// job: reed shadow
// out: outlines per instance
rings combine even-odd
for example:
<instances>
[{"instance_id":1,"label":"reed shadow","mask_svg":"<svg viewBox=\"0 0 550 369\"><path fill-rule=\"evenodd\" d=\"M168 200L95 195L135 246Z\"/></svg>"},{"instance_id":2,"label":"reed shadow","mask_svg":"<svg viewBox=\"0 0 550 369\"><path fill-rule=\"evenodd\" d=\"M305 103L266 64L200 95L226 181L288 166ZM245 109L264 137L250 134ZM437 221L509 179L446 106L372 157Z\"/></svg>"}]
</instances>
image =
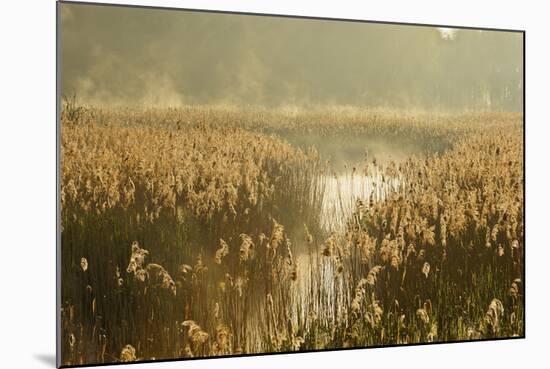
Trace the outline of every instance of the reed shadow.
<instances>
[{"instance_id":1,"label":"reed shadow","mask_svg":"<svg viewBox=\"0 0 550 369\"><path fill-rule=\"evenodd\" d=\"M55 354L34 354L33 357L38 361L49 366L50 367L56 367L56 358Z\"/></svg>"}]
</instances>

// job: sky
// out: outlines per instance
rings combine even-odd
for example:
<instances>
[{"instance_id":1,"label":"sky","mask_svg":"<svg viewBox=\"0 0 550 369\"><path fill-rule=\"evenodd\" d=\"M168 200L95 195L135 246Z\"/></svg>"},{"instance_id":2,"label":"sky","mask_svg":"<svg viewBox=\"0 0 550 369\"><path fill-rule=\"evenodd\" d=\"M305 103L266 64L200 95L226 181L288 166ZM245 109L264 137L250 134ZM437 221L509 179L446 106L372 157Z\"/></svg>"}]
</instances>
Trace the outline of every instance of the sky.
<instances>
[{"instance_id":1,"label":"sky","mask_svg":"<svg viewBox=\"0 0 550 369\"><path fill-rule=\"evenodd\" d=\"M253 106L291 106L341 105L448 110L523 110L523 35L519 33L353 22L123 7L60 3L61 94L67 96L76 96L80 102L93 105L146 105L227 104Z\"/></svg>"}]
</instances>

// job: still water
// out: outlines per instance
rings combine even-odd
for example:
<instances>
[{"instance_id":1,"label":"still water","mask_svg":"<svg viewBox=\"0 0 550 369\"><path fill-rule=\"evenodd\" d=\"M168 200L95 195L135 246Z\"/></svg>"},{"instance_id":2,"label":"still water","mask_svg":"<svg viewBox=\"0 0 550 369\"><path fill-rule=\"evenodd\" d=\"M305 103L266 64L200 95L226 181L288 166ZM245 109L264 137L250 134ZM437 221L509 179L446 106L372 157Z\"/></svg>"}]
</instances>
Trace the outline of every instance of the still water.
<instances>
[{"instance_id":1,"label":"still water","mask_svg":"<svg viewBox=\"0 0 550 369\"><path fill-rule=\"evenodd\" d=\"M402 187L403 177L389 177L376 169L393 161L398 164L413 156L422 157L428 152L422 144L396 140L352 137L337 137L323 138L312 136L295 137L286 138L294 145L305 149L314 145L322 160L329 162L331 172L323 177L323 185L324 191L321 221L326 233L335 232L341 235L359 199L368 204L371 198L375 201L383 201L390 192L398 191ZM303 245L302 251L297 253L296 258L299 278L292 288L297 290L292 294L294 301L290 302L295 306L292 320L306 319L306 311L298 307L308 306L316 314L324 314L318 318L324 321L339 320L346 312L341 308L346 305L343 299L347 298L342 278L335 278L335 266L330 263L310 260L319 257L319 249L313 253L304 251L308 246ZM363 169L367 162L370 169L366 175ZM380 166L373 166L374 159ZM317 270L312 274L311 268Z\"/></svg>"},{"instance_id":2,"label":"still water","mask_svg":"<svg viewBox=\"0 0 550 369\"><path fill-rule=\"evenodd\" d=\"M393 161L397 164L413 156L424 156L428 149L420 143L411 141L382 138L370 138L351 136L325 137L310 135L308 136L295 136L286 138L294 145L302 148L315 147L322 160L328 162L331 169L329 174L324 177L324 196L322 222L326 230L333 231L341 230L352 213L358 199L368 202L371 197L376 201L383 200L389 191L398 191L402 178L389 178L381 173L372 170L366 175L363 169L367 162L372 169L372 162L375 161L382 166Z\"/></svg>"}]
</instances>

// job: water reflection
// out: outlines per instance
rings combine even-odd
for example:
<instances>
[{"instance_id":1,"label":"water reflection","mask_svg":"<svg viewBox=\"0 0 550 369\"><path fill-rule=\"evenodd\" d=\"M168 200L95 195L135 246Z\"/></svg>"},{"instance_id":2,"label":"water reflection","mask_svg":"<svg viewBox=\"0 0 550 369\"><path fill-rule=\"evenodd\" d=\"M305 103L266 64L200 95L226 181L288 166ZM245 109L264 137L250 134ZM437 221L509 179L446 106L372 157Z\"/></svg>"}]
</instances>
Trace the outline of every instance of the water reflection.
<instances>
[{"instance_id":1,"label":"water reflection","mask_svg":"<svg viewBox=\"0 0 550 369\"><path fill-rule=\"evenodd\" d=\"M381 201L391 192L398 191L402 182L401 177L388 177L379 172L366 175L351 172L351 174L337 174L329 176L325 176L325 190L323 202L323 212L322 217L323 225L328 231L341 230L345 225L347 220L352 214L357 200L370 201Z\"/></svg>"}]
</instances>

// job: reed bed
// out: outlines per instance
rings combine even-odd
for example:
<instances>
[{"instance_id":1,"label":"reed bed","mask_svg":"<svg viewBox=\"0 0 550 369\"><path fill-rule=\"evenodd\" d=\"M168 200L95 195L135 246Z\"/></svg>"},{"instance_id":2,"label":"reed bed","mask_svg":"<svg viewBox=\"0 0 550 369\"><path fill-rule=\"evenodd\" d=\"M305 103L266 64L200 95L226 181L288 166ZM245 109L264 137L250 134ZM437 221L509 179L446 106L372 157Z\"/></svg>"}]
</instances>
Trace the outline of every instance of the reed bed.
<instances>
[{"instance_id":1,"label":"reed bed","mask_svg":"<svg viewBox=\"0 0 550 369\"><path fill-rule=\"evenodd\" d=\"M287 109L270 110L199 106L171 109L99 109L66 104L61 117L62 284L61 297L62 364L67 365L311 350L523 336L523 149L521 115L512 113L427 114L351 108ZM295 147L285 138L309 132L329 138L340 136L373 137L411 142L426 148L425 155L387 163L367 157L361 166L349 167L343 176L356 179L341 185L330 179L334 172L315 147ZM356 182L361 190L342 188Z\"/></svg>"}]
</instances>

